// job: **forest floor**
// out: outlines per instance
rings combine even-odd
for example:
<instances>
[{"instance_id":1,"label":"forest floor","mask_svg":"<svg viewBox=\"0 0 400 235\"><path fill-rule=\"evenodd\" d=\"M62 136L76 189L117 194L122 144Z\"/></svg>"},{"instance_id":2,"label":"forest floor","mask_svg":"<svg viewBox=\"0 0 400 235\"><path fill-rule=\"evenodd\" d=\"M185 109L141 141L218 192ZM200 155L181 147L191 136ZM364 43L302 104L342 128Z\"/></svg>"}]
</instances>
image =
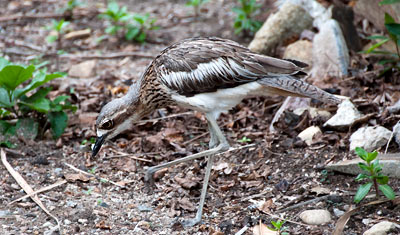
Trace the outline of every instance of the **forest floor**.
<instances>
[{"instance_id":1,"label":"forest floor","mask_svg":"<svg viewBox=\"0 0 400 235\"><path fill-rule=\"evenodd\" d=\"M192 8L185 6L185 1L138 1L117 1L133 12L147 13L156 18L159 29L149 33L147 42L142 45L111 36L98 40L104 33L104 22L91 12L73 18L69 27L74 31L90 28L92 32L87 37L63 41L63 50L70 56L60 57L59 71L67 72L72 65L91 59L95 64L94 74L87 78L64 77L52 81L53 90L49 96L69 94L79 111L69 114L69 125L60 139L56 140L45 134L43 139L34 142L19 140L16 149L6 151L9 162L26 180L36 190L66 179L66 183L39 194L39 198L52 214L60 220L64 234L233 234L246 226L251 227L243 234L252 234L251 228L261 221L267 224L277 216L288 220L285 225L289 234L332 234L338 219L334 214L334 209L345 211L354 206L353 197L359 185L354 176L324 170L326 164L356 157L349 149L349 137L356 127L342 132L324 129L320 140L309 146L295 138L301 131L312 125L322 126L325 120L313 119L307 113L297 118L287 112L275 126L277 133L269 132L270 121L285 98L277 97L247 99L217 120L231 145L237 149L218 156L211 175L202 223L190 228L183 228L178 221L194 217L197 208L206 162L202 159L180 164L158 173L153 191L149 193L143 179L146 168L207 149L209 140L205 118L199 113L175 107L160 110L148 117L149 121L140 123L130 132L121 135L105 144L96 159L91 159L90 145L81 143L95 137L94 121L102 106L110 100L123 94L131 83L139 78L154 56L167 46L182 39L197 36L214 36L232 39L246 46L251 39L235 35L233 27L235 1L212 1L205 4L199 17L194 17ZM9 202L26 195L2 164L0 164L0 234L42 234L57 223L29 198L9 205ZM49 32L45 27L51 24L52 17L0 21L0 46L10 61L25 63L43 53L31 48L38 47L50 53L55 45L44 42ZM393 104L395 100L372 100L399 91L398 73L378 78L379 68L366 64L371 68L330 86L355 99L358 109L365 114L375 112ZM345 228L345 234L360 234L372 224L382 220L400 221L399 205L394 202L387 202L382 204L363 207L351 217ZM33 14L57 13L68 1L31 1L16 0L0 2L0 16L7 17L22 12ZM303 224L297 215L306 209L328 209L332 215L331 223L316 226ZM369 121L391 129L397 120L386 116L377 116ZM41 60L49 60L48 71L56 71L55 56L45 55ZM283 213L279 210L316 198L320 201L299 206ZM260 20L265 20L269 13L266 9L273 7L263 1L263 13L258 16ZM336 106L314 102L314 106L335 112ZM88 3L83 9L96 9L104 2ZM137 56L105 57L116 53L137 53ZM400 180L390 179L389 184L398 192ZM68 165L93 174L97 177L83 175ZM396 144L390 144L389 153L398 151ZM357 54L352 56L352 61L357 61L361 57ZM263 204L263 210L257 209L257 204ZM400 234L399 228L390 234ZM249 147L239 148L248 144L255 144ZM366 202L376 199L369 197Z\"/></svg>"}]
</instances>

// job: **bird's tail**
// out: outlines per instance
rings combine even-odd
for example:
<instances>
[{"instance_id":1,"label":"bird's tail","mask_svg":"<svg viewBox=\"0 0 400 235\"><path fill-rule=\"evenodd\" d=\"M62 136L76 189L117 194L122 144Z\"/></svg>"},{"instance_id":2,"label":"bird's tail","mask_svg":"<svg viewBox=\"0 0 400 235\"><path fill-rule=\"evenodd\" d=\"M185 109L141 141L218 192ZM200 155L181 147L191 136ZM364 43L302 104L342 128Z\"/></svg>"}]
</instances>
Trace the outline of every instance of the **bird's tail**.
<instances>
[{"instance_id":1,"label":"bird's tail","mask_svg":"<svg viewBox=\"0 0 400 235\"><path fill-rule=\"evenodd\" d=\"M289 96L308 97L316 99L322 101L322 102L339 104L343 100L317 87L290 75L277 75L275 76L270 76L256 80L260 84L266 86L270 88L269 90L278 95Z\"/></svg>"}]
</instances>

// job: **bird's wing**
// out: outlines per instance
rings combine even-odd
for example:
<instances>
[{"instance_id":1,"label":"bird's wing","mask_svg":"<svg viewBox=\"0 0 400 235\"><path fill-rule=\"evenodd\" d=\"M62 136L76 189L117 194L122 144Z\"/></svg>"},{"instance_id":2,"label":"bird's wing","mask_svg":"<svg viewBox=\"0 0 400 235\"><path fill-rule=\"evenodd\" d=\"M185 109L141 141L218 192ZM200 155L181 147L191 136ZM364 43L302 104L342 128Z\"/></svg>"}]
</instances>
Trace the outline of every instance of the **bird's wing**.
<instances>
[{"instance_id":1,"label":"bird's wing","mask_svg":"<svg viewBox=\"0 0 400 235\"><path fill-rule=\"evenodd\" d=\"M280 74L291 75L298 73L305 64L295 61L283 60L256 54L251 52L246 48L232 41L223 39L213 38L197 38L183 41L164 50L155 60L156 65L155 70L164 85L182 95L191 96L199 93L216 91L217 89L234 87L246 83L270 76L275 76Z\"/></svg>"}]
</instances>

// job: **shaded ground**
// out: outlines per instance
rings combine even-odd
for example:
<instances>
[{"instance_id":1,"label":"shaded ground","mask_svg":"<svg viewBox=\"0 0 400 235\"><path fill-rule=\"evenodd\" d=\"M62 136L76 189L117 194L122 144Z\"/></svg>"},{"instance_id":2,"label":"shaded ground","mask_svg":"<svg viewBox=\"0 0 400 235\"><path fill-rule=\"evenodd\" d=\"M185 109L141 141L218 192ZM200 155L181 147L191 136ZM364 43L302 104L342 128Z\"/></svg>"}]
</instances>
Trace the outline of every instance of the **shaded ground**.
<instances>
[{"instance_id":1,"label":"shaded ground","mask_svg":"<svg viewBox=\"0 0 400 235\"><path fill-rule=\"evenodd\" d=\"M55 80L52 84L55 88L51 95L74 92L71 96L80 109L70 116L70 124L61 140L55 141L49 137L36 143L20 142L16 150L7 154L9 162L28 182L36 190L66 178L70 181L38 196L53 214L61 220L65 234L219 234L232 234L247 226L251 227L261 220L266 223L271 220L271 216L256 209L255 204L265 200L265 212L299 222L298 214L303 210L317 208L328 209L333 214L334 209L345 211L352 205L353 195L358 186L353 177L324 171L324 165L343 159L354 158L353 154L348 153L348 140L351 130L343 132L325 130L320 140L310 147L295 138L300 131L312 124L321 125L324 120L313 120L306 114L296 118L288 112L276 126L277 133L273 134L267 131L272 118L283 99L279 97L248 99L220 118L219 123L232 146L236 147L248 144L238 142L244 137L249 138L254 147L237 150L219 156L211 177L202 224L188 229L183 229L178 222L181 218L191 218L195 214L206 163L203 159L179 165L157 174L156 188L150 194L143 182L144 171L148 167L207 149L208 138L205 120L199 113L192 112L155 121L141 123L131 132L120 136L112 142L107 142L96 160L90 160L90 147L79 144L95 136L93 120L103 104L112 98L122 95L132 80L138 79L151 59L136 57L96 59L96 74L89 78L66 78ZM161 29L150 34L148 43L140 45L109 37L98 43L94 41L103 34L104 25L98 18L90 15L73 20L71 26L75 30L92 28L91 37L64 42L64 50L71 54L83 54L94 55L100 52L142 52L154 56L170 43L192 36L216 36L233 39L245 44L249 41L233 34L232 23L234 16L231 10L235 1L220 1L206 4L200 18L190 17L192 9L184 6L184 1L124 1L130 10L136 12L148 12L157 19ZM41 234L55 224L30 198L9 206L10 201L26 195L1 164L0 213L0 230L2 234ZM358 71L354 77L345 80L333 86L342 90L342 94L358 99L358 108L365 114L393 104L393 99L375 103L369 102L380 96L400 90L395 80L396 74L377 79L377 72L371 72L367 75ZM52 22L48 18L0 22L3 52L10 56L10 60L25 62L29 59L33 59L36 52L11 42L5 43L4 37L45 48L52 49L42 43L49 32L42 27ZM365 218L372 224L381 220L400 221L399 204L388 202L377 206L369 206L352 216L344 234L359 234L367 229ZM13 1L17 8L10 10L10 3L0 2L1 16L12 15L22 11L26 13L45 13L56 12L66 1L61 3L34 1ZM286 223L290 234L332 234L337 217L333 217L333 222L320 226L310 226L292 223ZM320 196L311 189L318 186L328 189L329 193L335 196L281 213L276 211ZM78 173L64 164L66 163L125 186L121 187L91 177L82 180L72 180L70 175ZM151 114L150 120L188 111L174 107ZM369 122L384 125L391 129L397 117L377 116ZM71 65L84 60L73 57L61 60L60 71L67 71ZM400 180L391 179L390 184L398 192ZM335 112L336 108L317 103L313 105ZM55 71L54 57L45 57L50 61L49 70ZM357 55L353 59L366 63ZM395 151L397 147L393 144L389 149ZM268 15L262 14L260 18L264 20ZM400 234L399 229L390 234ZM245 234L251 234L250 228Z\"/></svg>"}]
</instances>

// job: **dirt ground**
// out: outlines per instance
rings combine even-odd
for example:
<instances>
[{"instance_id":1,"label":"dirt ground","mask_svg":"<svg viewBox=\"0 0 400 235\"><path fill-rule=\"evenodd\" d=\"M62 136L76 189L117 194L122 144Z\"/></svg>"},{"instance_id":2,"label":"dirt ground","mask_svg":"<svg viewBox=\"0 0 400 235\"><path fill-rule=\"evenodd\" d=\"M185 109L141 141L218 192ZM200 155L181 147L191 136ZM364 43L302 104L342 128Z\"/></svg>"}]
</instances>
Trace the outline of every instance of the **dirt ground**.
<instances>
[{"instance_id":1,"label":"dirt ground","mask_svg":"<svg viewBox=\"0 0 400 235\"><path fill-rule=\"evenodd\" d=\"M151 59L139 56L104 59L101 55L123 52L136 52L153 56L172 43L192 36L214 36L232 39L246 45L252 38L234 34L232 23L235 16L231 10L236 1L211 1L205 4L199 17L194 17L192 8L186 7L183 0L125 1L117 1L133 12L147 12L156 19L160 29L150 33L147 44L139 44L108 36L100 42L95 42L104 32L104 22L88 11L86 15L73 18L69 27L75 30L90 28L92 32L89 37L64 42L63 49L72 57L62 57L59 70L67 72L71 65L90 59L72 55L100 55L95 60L95 74L88 78L63 78L52 81L53 90L50 95L69 94L79 111L69 115L70 123L62 137L58 141L45 134L45 138L34 142L18 140L18 148L6 151L8 161L26 180L36 190L66 179L66 183L39 194L39 198L52 214L60 220L64 234L233 234L246 226L250 228L243 234L252 234L252 227L261 222L268 224L276 216L287 219L286 227L289 234L331 234L338 219L333 210L347 211L353 205L353 197L358 185L353 176L327 171L323 167L329 163L356 157L348 151L350 134L360 125L341 132L324 128L320 140L309 147L295 136L310 125L322 126L325 120L313 119L306 113L299 117L288 111L275 126L277 133L270 133L269 126L273 116L283 101L282 97L247 99L226 114L222 115L218 122L233 147L255 144L251 147L238 149L218 156L211 176L202 223L191 228L183 228L178 221L194 217L196 211L206 164L204 159L181 164L156 174L156 186L150 190L143 181L144 173L148 167L207 149L209 139L205 118L199 113L174 107L157 111L148 118L153 121L139 123L131 132L123 134L105 144L96 159L90 159L90 145L81 142L95 136L93 122L96 115L107 101L122 95L129 85L140 77ZM57 223L29 198L10 205L9 202L26 195L3 165L0 163L0 234L43 234ZM400 90L398 72L377 79L378 69L370 64L370 71L362 71L361 65L375 63L354 53L351 60L360 61L354 67L355 75L331 85L337 92L355 99L359 110L365 114L375 112L393 104L395 100L376 103L370 102L385 93L392 94ZM8 55L11 61L26 63L40 54L28 46L35 45L49 51L55 49L44 41L49 32L43 27L51 23L51 18L24 19L0 21L0 39L3 55ZM352 216L346 226L343 234L360 234L380 220L400 221L400 206L393 201L365 207ZM67 1L14 1L0 1L0 15L4 17L23 12L29 14L56 13ZM328 209L332 215L332 222L317 226L303 224L297 215L307 209ZM399 118L387 116L376 116L368 122L379 124L391 129ZM273 7L266 1L261 1L264 12L256 17L264 21ZM282 212L280 210L317 198L322 200ZM335 112L336 106L313 102L313 106ZM46 56L42 59L50 61L49 71L57 71L54 57ZM86 9L96 9L103 1L87 1ZM398 193L400 186L400 180L392 179L388 182ZM69 165L93 174L97 177L81 175ZM398 146L392 142L388 152L398 152ZM400 234L399 228L389 234ZM257 209L258 204L263 204L263 210ZM376 200L369 197L366 202ZM245 137L250 141L240 141ZM315 190L316 186L325 190Z\"/></svg>"}]
</instances>

